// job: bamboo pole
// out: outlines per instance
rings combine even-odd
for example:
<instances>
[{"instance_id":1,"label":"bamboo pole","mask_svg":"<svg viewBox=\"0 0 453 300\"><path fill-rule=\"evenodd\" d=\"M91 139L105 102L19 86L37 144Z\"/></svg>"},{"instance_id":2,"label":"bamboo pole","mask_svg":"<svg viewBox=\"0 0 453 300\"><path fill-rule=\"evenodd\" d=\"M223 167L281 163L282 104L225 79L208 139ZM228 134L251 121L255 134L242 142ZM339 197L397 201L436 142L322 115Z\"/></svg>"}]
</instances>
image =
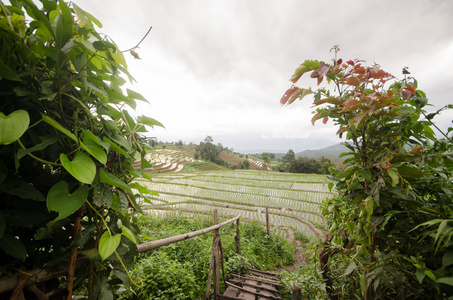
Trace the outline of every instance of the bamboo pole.
<instances>
[{"instance_id":1,"label":"bamboo pole","mask_svg":"<svg viewBox=\"0 0 453 300\"><path fill-rule=\"evenodd\" d=\"M269 217L269 210L267 206L266 207L266 228L267 234L269 237L270 233Z\"/></svg>"},{"instance_id":2,"label":"bamboo pole","mask_svg":"<svg viewBox=\"0 0 453 300\"><path fill-rule=\"evenodd\" d=\"M235 235L236 246L236 250L238 255L241 255L240 246L240 220L238 217L237 221L236 236Z\"/></svg>"},{"instance_id":3,"label":"bamboo pole","mask_svg":"<svg viewBox=\"0 0 453 300\"><path fill-rule=\"evenodd\" d=\"M220 239L219 230L218 228L214 230L213 252L214 254L214 300L218 299L217 295L220 294L220 276L219 255L219 249ZM218 224L218 214L217 210L214 210L214 224Z\"/></svg>"},{"instance_id":4,"label":"bamboo pole","mask_svg":"<svg viewBox=\"0 0 453 300\"><path fill-rule=\"evenodd\" d=\"M204 234L222 227L239 219L240 217L239 215L234 218L213 226L200 230L171 237L154 241L141 244L137 245L138 252L141 253L153 249L168 245L172 243L177 242L184 240Z\"/></svg>"}]
</instances>

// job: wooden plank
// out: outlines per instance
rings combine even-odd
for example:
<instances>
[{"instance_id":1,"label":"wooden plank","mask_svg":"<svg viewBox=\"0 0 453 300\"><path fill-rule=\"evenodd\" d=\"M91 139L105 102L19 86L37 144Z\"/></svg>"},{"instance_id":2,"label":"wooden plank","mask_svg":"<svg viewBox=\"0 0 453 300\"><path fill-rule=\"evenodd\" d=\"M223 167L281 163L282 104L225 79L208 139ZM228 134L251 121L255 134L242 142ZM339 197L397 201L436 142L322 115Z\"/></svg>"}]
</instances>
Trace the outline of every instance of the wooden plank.
<instances>
[{"instance_id":1,"label":"wooden plank","mask_svg":"<svg viewBox=\"0 0 453 300\"><path fill-rule=\"evenodd\" d=\"M235 277L242 278L240 279L245 279L254 280L254 281L266 283L271 284L275 286L282 287L282 285L273 280L258 277L248 276L243 276L236 274L232 273L231 275Z\"/></svg>"},{"instance_id":2,"label":"wooden plank","mask_svg":"<svg viewBox=\"0 0 453 300\"><path fill-rule=\"evenodd\" d=\"M280 275L276 273L272 272L264 271L250 268L248 270L259 273L265 274L267 275L280 277Z\"/></svg>"},{"instance_id":3,"label":"wooden plank","mask_svg":"<svg viewBox=\"0 0 453 300\"><path fill-rule=\"evenodd\" d=\"M282 300L282 298L272 295L264 295L260 293L248 290L244 288L233 284L229 282L225 283L229 286L233 287L246 293L253 294L253 295L257 295L263 298L267 298L275 300Z\"/></svg>"},{"instance_id":4,"label":"wooden plank","mask_svg":"<svg viewBox=\"0 0 453 300\"><path fill-rule=\"evenodd\" d=\"M261 285L255 284L248 282L239 280L231 279L228 281L238 286L245 285L255 288L269 291L270 292L279 293L280 291L274 288L268 287ZM269 285L271 285L270 283Z\"/></svg>"}]
</instances>

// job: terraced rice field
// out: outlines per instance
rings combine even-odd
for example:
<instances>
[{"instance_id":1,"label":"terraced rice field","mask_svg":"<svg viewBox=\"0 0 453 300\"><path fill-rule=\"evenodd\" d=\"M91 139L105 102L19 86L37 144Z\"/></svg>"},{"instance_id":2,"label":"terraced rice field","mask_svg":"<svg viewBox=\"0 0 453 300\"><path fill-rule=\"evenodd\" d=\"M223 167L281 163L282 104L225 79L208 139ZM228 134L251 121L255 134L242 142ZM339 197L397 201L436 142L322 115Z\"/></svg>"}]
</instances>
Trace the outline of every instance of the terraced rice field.
<instances>
[{"instance_id":1,"label":"terraced rice field","mask_svg":"<svg viewBox=\"0 0 453 300\"><path fill-rule=\"evenodd\" d=\"M180 151L173 150L169 149L158 149L160 150L155 150L147 154L145 157L153 166L151 169L146 169L143 171L155 173L176 172L181 171L186 163L190 162L194 162L194 159L186 156ZM139 167L140 163L136 163L136 167Z\"/></svg>"},{"instance_id":2,"label":"terraced rice field","mask_svg":"<svg viewBox=\"0 0 453 300\"><path fill-rule=\"evenodd\" d=\"M141 200L143 201L142 207L151 213L163 213L173 210L190 213L194 212L211 214L214 209L218 210L219 214L227 217L241 215L242 219L256 220L264 223L266 219L266 206L268 210L271 229L278 234L286 234L282 227L293 227L309 237L318 238L322 237L324 220L321 211L322 202L327 198L334 195L327 187L328 178L322 175L281 173L250 170L237 170L235 171L225 171L190 173L170 173L154 174L152 182L140 182L150 189L159 193L159 196L151 196Z\"/></svg>"}]
</instances>

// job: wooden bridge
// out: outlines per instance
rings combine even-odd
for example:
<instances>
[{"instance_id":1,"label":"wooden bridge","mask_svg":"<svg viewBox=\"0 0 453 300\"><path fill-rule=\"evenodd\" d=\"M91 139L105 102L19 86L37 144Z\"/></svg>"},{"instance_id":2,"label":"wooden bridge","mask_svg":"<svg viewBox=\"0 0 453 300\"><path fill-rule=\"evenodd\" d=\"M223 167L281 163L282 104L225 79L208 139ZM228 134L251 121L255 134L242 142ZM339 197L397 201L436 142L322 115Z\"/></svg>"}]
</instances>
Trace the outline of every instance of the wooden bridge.
<instances>
[{"instance_id":1,"label":"wooden bridge","mask_svg":"<svg viewBox=\"0 0 453 300\"><path fill-rule=\"evenodd\" d=\"M268 299L281 299L278 295L279 291L278 288L281 287L279 274L252 269L249 269L246 275L231 274L232 278L226 282L227 288L223 295L218 295L217 299L241 299L245 300Z\"/></svg>"}]
</instances>

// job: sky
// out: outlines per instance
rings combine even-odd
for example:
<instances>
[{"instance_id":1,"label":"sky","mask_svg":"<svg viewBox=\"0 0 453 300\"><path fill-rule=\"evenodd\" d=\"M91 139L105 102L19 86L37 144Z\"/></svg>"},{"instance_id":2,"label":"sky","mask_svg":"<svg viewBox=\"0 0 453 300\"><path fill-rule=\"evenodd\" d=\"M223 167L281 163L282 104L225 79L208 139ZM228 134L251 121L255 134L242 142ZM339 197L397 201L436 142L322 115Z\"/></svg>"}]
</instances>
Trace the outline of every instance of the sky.
<instances>
[{"instance_id":1,"label":"sky","mask_svg":"<svg viewBox=\"0 0 453 300\"><path fill-rule=\"evenodd\" d=\"M97 31L110 36L122 51L136 46L152 25L152 30L136 51L141 59L137 60L125 53L130 72L136 81L129 87L145 96L149 103L140 102L136 112L154 118L164 124L165 129L156 127L147 134L161 141L198 143L211 136L214 142L243 153L279 152L284 153L291 149L297 152L309 149L318 149L342 142L335 134L337 130L332 122L311 124L313 108L309 97L288 106L281 106L279 101L286 90L292 86L289 80L297 66L308 58L329 61L333 58L332 45L340 45L339 57L345 59L364 59L368 65L377 64L400 79L402 67L407 67L433 105L427 111L434 111L453 101L453 91L450 87L453 81L453 0L393 0L369 1L357 0L319 1L287 0L276 1L266 0L107 0L72 0L79 6L96 17L104 26ZM435 120L443 130L452 125L453 111L447 111ZM314 86L314 81L302 81L302 87Z\"/></svg>"}]
</instances>

